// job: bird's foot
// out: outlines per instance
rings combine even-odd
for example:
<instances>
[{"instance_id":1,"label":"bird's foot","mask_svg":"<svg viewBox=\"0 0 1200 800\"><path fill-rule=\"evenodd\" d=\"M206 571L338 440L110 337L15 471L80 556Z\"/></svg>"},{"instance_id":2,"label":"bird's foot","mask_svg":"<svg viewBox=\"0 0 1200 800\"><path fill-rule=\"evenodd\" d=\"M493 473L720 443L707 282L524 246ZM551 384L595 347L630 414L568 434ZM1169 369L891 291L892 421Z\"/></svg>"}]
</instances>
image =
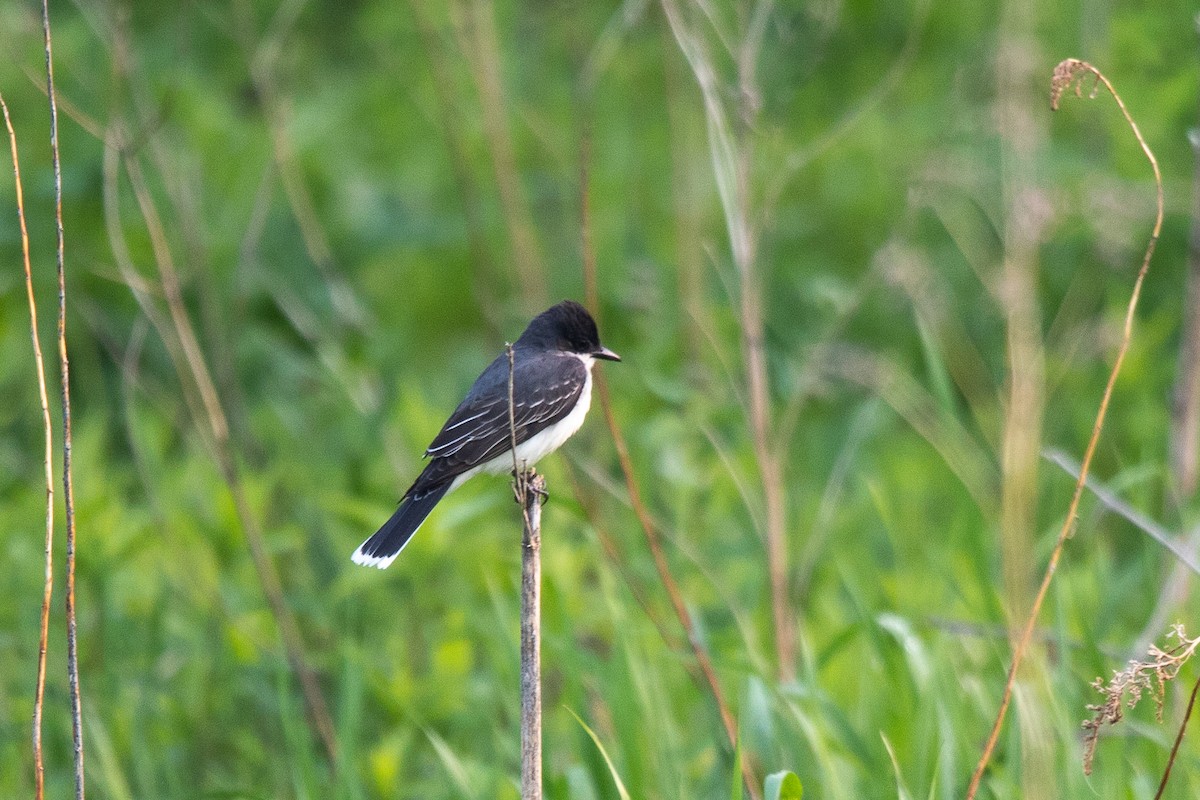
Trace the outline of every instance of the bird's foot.
<instances>
[{"instance_id":1,"label":"bird's foot","mask_svg":"<svg viewBox=\"0 0 1200 800\"><path fill-rule=\"evenodd\" d=\"M540 504L544 505L549 498L549 493L547 489L545 480L542 476L531 470L527 485L528 490L537 496Z\"/></svg>"},{"instance_id":2,"label":"bird's foot","mask_svg":"<svg viewBox=\"0 0 1200 800\"><path fill-rule=\"evenodd\" d=\"M538 497L540 504L544 505L549 498L549 494L545 487L545 479L531 467L518 473L513 471L514 481L514 497L516 502L523 505L526 492L531 493Z\"/></svg>"}]
</instances>

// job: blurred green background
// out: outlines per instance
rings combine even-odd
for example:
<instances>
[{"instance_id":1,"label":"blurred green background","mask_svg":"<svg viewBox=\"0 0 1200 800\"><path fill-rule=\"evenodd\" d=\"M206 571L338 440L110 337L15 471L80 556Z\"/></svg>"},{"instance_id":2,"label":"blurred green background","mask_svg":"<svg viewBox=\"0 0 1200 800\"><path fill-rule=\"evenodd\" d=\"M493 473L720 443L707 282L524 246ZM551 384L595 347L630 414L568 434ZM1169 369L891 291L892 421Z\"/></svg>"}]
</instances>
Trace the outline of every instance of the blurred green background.
<instances>
[{"instance_id":1,"label":"blurred green background","mask_svg":"<svg viewBox=\"0 0 1200 800\"><path fill-rule=\"evenodd\" d=\"M551 301L584 297L583 175L603 340L626 360L604 368L641 491L664 538L667 559L739 726L743 752L756 775L793 769L811 798L961 798L996 711L1011 652L1008 631L1028 607L1064 515L1073 480L1040 452L1082 453L1120 335L1126 300L1154 218L1154 187L1145 158L1107 95L1049 111L1049 75L1063 57L1087 58L1113 79L1163 167L1168 215L1093 474L1173 534L1190 537L1199 516L1194 484L1170 453L1186 419L1171 412L1184 315L1198 79L1192 2L882 2L738 3L658 3L99 2L51 3L61 127L78 530L79 643L89 793L104 798L516 798L519 514L501 477L456 492L386 573L352 566L348 554L386 518L420 466L420 454L480 369ZM597 403L583 432L543 465L552 494L544 516L544 640L546 796L586 800L619 796L605 758L572 714L592 728L633 798L728 797L737 780L732 750L649 554ZM1083 776L1080 724L1099 697L1091 687L1197 607L1170 554L1086 495L981 797L1152 797L1196 669L1168 688L1163 725L1146 701L1099 743L1093 775ZM0 181L0 573L0 797L33 796L30 735L43 567L42 436L11 180ZM39 8L0 1L0 87L12 111L22 158L44 350L54 357L54 218ZM48 797L71 793L60 509L45 728ZM796 646L779 657L766 549L770 526L784 532L785 627ZM1200 793L1200 744L1186 739L1167 796ZM312 720L279 620L328 708L328 738ZM765 408L752 413L750 352L765 351ZM760 332L745 298L762 298Z\"/></svg>"}]
</instances>

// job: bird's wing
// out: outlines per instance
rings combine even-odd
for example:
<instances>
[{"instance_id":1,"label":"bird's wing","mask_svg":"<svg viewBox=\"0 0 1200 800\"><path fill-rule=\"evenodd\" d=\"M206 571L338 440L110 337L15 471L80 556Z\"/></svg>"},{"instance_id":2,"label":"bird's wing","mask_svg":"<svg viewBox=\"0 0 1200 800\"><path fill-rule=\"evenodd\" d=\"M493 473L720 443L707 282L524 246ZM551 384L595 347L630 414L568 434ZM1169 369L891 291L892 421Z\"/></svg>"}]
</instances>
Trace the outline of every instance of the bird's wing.
<instances>
[{"instance_id":1,"label":"bird's wing","mask_svg":"<svg viewBox=\"0 0 1200 800\"><path fill-rule=\"evenodd\" d=\"M432 459L413 488L437 484L487 462L511 448L513 434L510 429L507 356L501 356L481 376L466 398L453 413L425 453ZM522 443L546 427L566 417L579 399L587 380L587 369L579 358L567 354L547 353L518 360L513 371L514 398L513 419L517 444Z\"/></svg>"}]
</instances>

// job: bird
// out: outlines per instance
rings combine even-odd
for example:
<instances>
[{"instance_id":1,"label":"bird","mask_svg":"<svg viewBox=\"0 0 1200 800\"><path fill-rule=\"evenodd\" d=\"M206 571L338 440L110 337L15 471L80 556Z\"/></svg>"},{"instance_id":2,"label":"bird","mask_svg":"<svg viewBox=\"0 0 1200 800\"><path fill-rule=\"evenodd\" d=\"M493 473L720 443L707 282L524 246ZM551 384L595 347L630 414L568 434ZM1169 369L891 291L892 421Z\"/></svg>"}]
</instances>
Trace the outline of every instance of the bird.
<instances>
[{"instance_id":1,"label":"bird","mask_svg":"<svg viewBox=\"0 0 1200 800\"><path fill-rule=\"evenodd\" d=\"M597 326L591 314L577 302L566 299L534 317L512 347L512 416L510 428L510 361L507 349L482 372L424 453L430 461L402 497L393 515L351 554L355 564L383 569L389 567L437 504L446 495L479 473L498 474L514 471L513 427L515 431L515 463L524 470L556 450L580 428L591 404L592 370L596 360L621 361L619 355L600 344Z\"/></svg>"}]
</instances>

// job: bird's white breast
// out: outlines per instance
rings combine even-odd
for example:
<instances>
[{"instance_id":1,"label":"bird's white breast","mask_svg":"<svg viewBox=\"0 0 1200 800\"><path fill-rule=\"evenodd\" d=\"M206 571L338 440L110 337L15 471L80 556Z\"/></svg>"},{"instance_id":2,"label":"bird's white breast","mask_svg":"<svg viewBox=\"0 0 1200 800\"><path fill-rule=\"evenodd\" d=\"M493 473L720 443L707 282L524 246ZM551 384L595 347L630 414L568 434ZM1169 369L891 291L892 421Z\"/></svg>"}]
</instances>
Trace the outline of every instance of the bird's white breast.
<instances>
[{"instance_id":1,"label":"bird's white breast","mask_svg":"<svg viewBox=\"0 0 1200 800\"><path fill-rule=\"evenodd\" d=\"M519 465L531 467L544 457L555 451L581 427L590 407L592 391L592 368L595 360L589 356L577 356L584 363L586 370L585 381L578 400L570 412L562 419L517 445L516 450L516 460ZM456 480L456 485L478 471L493 474L513 472L513 457L511 451L506 451L501 455L488 461Z\"/></svg>"},{"instance_id":2,"label":"bird's white breast","mask_svg":"<svg viewBox=\"0 0 1200 800\"><path fill-rule=\"evenodd\" d=\"M542 458L558 449L566 440L579 430L590 407L592 386L592 376L589 368L579 399L569 414L557 423L546 428L518 445L516 449L517 461L531 467ZM506 469L511 470L511 463Z\"/></svg>"}]
</instances>

